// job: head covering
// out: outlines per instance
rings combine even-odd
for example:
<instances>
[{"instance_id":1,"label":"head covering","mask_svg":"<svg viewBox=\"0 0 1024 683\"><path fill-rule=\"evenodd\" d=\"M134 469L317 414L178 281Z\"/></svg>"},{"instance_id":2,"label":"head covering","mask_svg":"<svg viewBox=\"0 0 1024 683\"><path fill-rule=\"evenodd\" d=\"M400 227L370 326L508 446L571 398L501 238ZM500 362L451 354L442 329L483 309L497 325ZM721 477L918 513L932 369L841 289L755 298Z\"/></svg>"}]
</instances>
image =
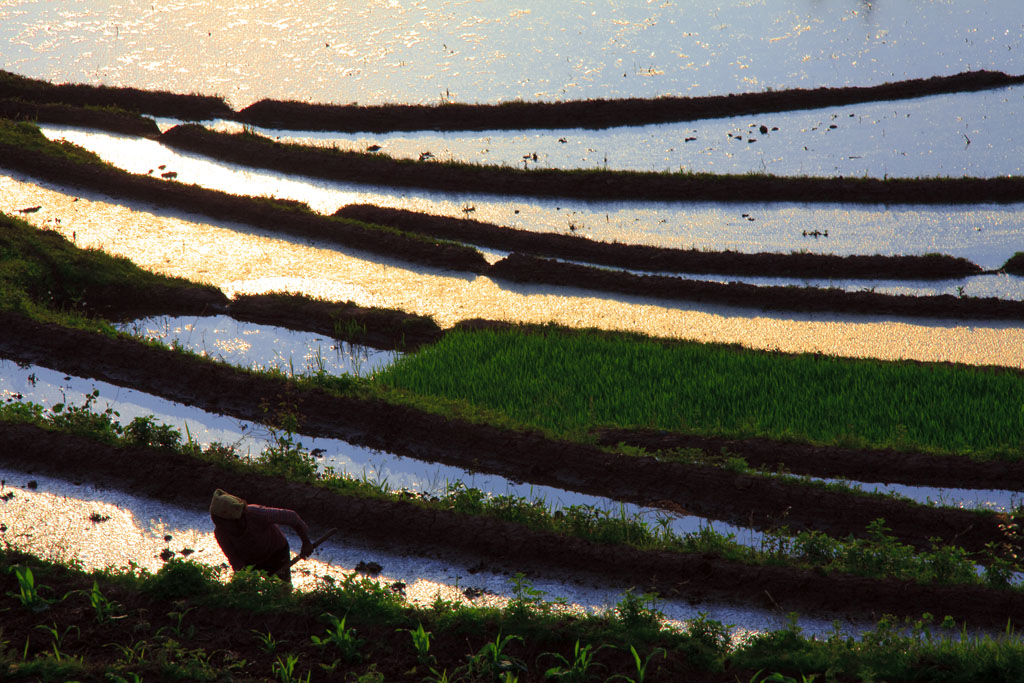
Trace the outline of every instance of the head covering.
<instances>
[{"instance_id":1,"label":"head covering","mask_svg":"<svg viewBox=\"0 0 1024 683\"><path fill-rule=\"evenodd\" d=\"M240 519L246 505L246 501L236 496L230 494L220 489L216 489L213 495L210 507L210 515L230 519Z\"/></svg>"}]
</instances>

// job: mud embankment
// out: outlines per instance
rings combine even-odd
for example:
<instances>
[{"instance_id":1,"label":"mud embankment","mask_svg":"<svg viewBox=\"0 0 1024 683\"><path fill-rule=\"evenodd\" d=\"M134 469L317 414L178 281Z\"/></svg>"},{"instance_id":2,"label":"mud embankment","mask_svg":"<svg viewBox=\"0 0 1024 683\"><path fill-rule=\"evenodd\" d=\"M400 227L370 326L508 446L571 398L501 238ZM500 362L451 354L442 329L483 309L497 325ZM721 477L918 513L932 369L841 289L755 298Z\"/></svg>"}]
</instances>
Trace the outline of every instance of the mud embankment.
<instances>
[{"instance_id":1,"label":"mud embankment","mask_svg":"<svg viewBox=\"0 0 1024 683\"><path fill-rule=\"evenodd\" d=\"M750 467L823 478L843 478L853 481L920 486L968 488L1002 490L1010 483L1014 486L1024 472L1024 463L995 460L972 460L967 457L888 449L864 450L834 446L821 446L759 438L741 439L716 438L656 430L636 429L603 429L594 431L599 444L612 447L622 444L642 448L649 453L670 452L679 449L698 449L709 454L742 458Z\"/></svg>"},{"instance_id":2,"label":"mud embankment","mask_svg":"<svg viewBox=\"0 0 1024 683\"><path fill-rule=\"evenodd\" d=\"M963 204L1024 202L1024 177L899 179L786 177L757 175L728 175L595 170L522 169L507 167L393 159L384 156L277 142L251 133L218 133L194 124L177 126L164 132L159 141L168 146L244 165L338 181L453 192L542 197L559 197L596 200L655 201L778 202L884 204Z\"/></svg>"},{"instance_id":3,"label":"mud embankment","mask_svg":"<svg viewBox=\"0 0 1024 683\"><path fill-rule=\"evenodd\" d=\"M0 99L0 117L14 120L47 123L96 129L115 133L156 139L161 134L155 120L127 112L76 106L57 103L38 103L12 99Z\"/></svg>"},{"instance_id":4,"label":"mud embankment","mask_svg":"<svg viewBox=\"0 0 1024 683\"><path fill-rule=\"evenodd\" d=\"M922 585L903 581L870 579L775 566L749 566L725 560L711 553L691 554L639 550L624 546L607 546L484 517L468 516L444 510L427 509L407 501L389 501L336 495L320 488L228 468L164 451L135 448L113 448L85 438L49 432L31 426L0 424L0 440L6 445L0 455L3 466L128 490L132 493L195 508L205 508L212 490L222 486L245 498L273 506L300 510L306 521L320 527L337 527L345 536L375 545L447 556L472 554L485 564L517 571L564 570L575 576L618 581L671 598L714 599L786 611L827 612L880 618L884 613L917 617L925 611L966 621L975 627L1000 627L1024 610L1024 594L976 587Z\"/></svg>"},{"instance_id":5,"label":"mud embankment","mask_svg":"<svg viewBox=\"0 0 1024 683\"><path fill-rule=\"evenodd\" d=\"M299 130L329 130L345 132L380 132L422 130L455 130L583 128L595 129L686 121L924 97L932 95L1000 88L1023 83L1024 77L993 71L969 71L954 75L899 81L873 86L781 90L766 92L694 97L634 98L555 102L514 102L501 104L387 105L369 106L318 104L264 99L236 112L218 97L81 84L55 84L0 70L0 98L15 98L38 103L59 103L77 106L110 107L185 120L223 118L266 127Z\"/></svg>"},{"instance_id":6,"label":"mud embankment","mask_svg":"<svg viewBox=\"0 0 1024 683\"><path fill-rule=\"evenodd\" d=\"M442 105L392 105L370 106L313 104L262 99L237 113L238 121L270 128L364 132L427 130L451 131L466 130L584 128L595 129L665 123L846 105L865 102L906 99L938 94L975 91L1024 83L1024 76L1010 76L1002 72L976 71L954 75L908 80L874 86L784 90L719 96L639 98L558 102L514 102L492 105L450 103Z\"/></svg>"},{"instance_id":7,"label":"mud embankment","mask_svg":"<svg viewBox=\"0 0 1024 683\"><path fill-rule=\"evenodd\" d=\"M961 510L932 508L881 497L856 496L708 466L659 461L655 458L618 455L584 444L553 440L533 431L515 431L450 418L380 401L333 396L316 389L299 389L283 378L260 375L126 339L115 339L35 322L13 314L0 314L0 356L134 388L221 414L259 422L268 420L267 405L274 411L284 408L301 416L300 432L313 436L329 436L402 455L540 484L767 529L785 525L794 530L815 529L837 536L862 535L870 522L882 517L898 539L928 549L932 536L949 540L975 553L988 543L1002 541L998 517ZM1006 464L1007 479L1023 470L1019 464ZM968 473L974 464L964 459L963 470Z\"/></svg>"},{"instance_id":8,"label":"mud embankment","mask_svg":"<svg viewBox=\"0 0 1024 683\"><path fill-rule=\"evenodd\" d=\"M234 112L221 97L189 95L124 87L81 84L55 84L42 80L29 78L7 71L0 70L0 98L18 99L38 103L63 104L81 107L116 107L127 112L140 112L151 115L188 120L197 120L234 117Z\"/></svg>"},{"instance_id":9,"label":"mud embankment","mask_svg":"<svg viewBox=\"0 0 1024 683\"><path fill-rule=\"evenodd\" d=\"M838 255L803 253L766 253L748 254L731 251L718 252L602 242L579 236L537 232L487 223L470 219L449 217L365 204L354 204L341 207L334 216L398 228L402 231L494 249L644 271L802 278L858 278L906 280L948 279L966 277L984 272L981 267L963 258L934 254L920 256Z\"/></svg>"},{"instance_id":10,"label":"mud embankment","mask_svg":"<svg viewBox=\"0 0 1024 683\"><path fill-rule=\"evenodd\" d=\"M668 276L638 275L622 271L611 271L587 266L544 259L522 254L512 254L491 266L487 272L489 277L520 283L572 287L637 296L646 296L719 305L786 311L847 313L909 317L936 317L941 318L1019 320L1024 319L1024 302L994 298L957 297L950 295L919 296L882 294L870 291L850 292L835 288L760 286L734 282L726 284Z\"/></svg>"}]
</instances>

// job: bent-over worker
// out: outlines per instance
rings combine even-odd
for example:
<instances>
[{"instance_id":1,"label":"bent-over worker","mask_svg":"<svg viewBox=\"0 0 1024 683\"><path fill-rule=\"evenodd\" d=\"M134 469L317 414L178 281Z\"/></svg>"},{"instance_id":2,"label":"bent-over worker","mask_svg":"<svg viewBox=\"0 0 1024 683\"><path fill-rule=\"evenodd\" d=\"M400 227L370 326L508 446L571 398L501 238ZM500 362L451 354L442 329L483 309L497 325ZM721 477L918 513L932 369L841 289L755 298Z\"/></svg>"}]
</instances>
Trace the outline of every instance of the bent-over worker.
<instances>
[{"instance_id":1,"label":"bent-over worker","mask_svg":"<svg viewBox=\"0 0 1024 683\"><path fill-rule=\"evenodd\" d=\"M217 488L213 495L209 512L215 525L214 535L234 571L249 567L275 575L287 583L291 582L289 543L278 525L290 526L298 535L302 542L301 557L312 554L313 548L308 535L308 527L298 514L293 510L249 504L243 499Z\"/></svg>"}]
</instances>

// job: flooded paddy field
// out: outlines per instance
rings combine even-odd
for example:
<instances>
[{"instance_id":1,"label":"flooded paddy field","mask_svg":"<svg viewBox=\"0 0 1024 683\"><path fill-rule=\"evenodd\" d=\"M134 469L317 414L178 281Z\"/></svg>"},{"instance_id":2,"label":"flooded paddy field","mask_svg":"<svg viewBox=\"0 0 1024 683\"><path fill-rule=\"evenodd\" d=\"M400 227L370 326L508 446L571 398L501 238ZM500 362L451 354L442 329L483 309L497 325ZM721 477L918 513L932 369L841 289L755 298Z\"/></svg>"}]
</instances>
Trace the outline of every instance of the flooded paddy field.
<instances>
[{"instance_id":1,"label":"flooded paddy field","mask_svg":"<svg viewBox=\"0 0 1024 683\"><path fill-rule=\"evenodd\" d=\"M722 94L879 83L988 69L1024 74L1024 19L1011 1L841 5L803 2L781 10L766 2L699 3L678 7L486 7L470 4L337 7L335 3L228 3L215 13L190 2L143 11L122 2L103 7L15 1L0 9L0 34L9 46L0 67L32 77L221 95L236 110L267 97L328 104L445 104ZM792 313L514 281L488 270L460 271L308 238L283 237L266 229L60 184L1 168L0 209L85 247L125 256L145 269L213 285L228 296L281 291L428 316L442 328L523 323L621 331L783 352L989 366L983 372L1012 373L1024 368L1024 329L1018 319L905 318L876 313ZM764 530L785 526L843 536L884 517L898 538L924 549L930 536L962 544L988 577L997 543L1011 548L1022 493L1006 481L1017 481L1019 462L942 453L927 485L892 475L901 466L923 472L931 455L914 452L864 452L866 466L835 445L777 442L768 448L840 466L801 493L790 479L736 468L745 450L710 466L666 462L655 447L629 463L648 480L627 478L627 445L568 442L367 401L310 403L302 443L319 455L318 467L344 469L393 488L438 489L455 479L491 494L541 497L547 505L598 505L696 532L709 520L744 543L765 546ZM1024 203L865 204L747 201L588 201L333 182L246 167L173 150L157 141L46 123L44 134L83 146L118 168L231 193L297 200L326 217L346 205L364 203L612 242L719 251L899 256L937 253L968 259L986 273L942 280L679 276L688 279L755 284L1024 301L1023 277L994 271L1023 249ZM887 608L911 618L933 604L997 627L1020 601L1018 591L915 584L772 567L739 570L714 552L670 561L626 548L602 555L586 544L532 535L486 521L410 512L397 502L306 562L296 581L304 589L377 561L387 586L402 584L410 603L427 606L436 599L507 605L519 556L534 586L578 611L607 611L638 576L669 594L659 606L674 624L709 617L730 625L735 636L785 628L784 605L799 605L804 632L825 637L832 617L854 638ZM311 133L267 128L247 129L273 138L410 159L491 164L517 169L607 169L883 178L1020 176L1020 85L992 90L647 126L474 132ZM291 373L353 374L362 382L395 357L338 339L193 316L120 323L123 328L244 367L276 367L280 376L242 387L232 369L194 366L123 341L43 325L26 317L0 332L0 343L20 361L0 363L2 395L49 404L90 401L119 411L122 420L152 414L197 438L259 451L275 435L253 411L257 398L308 391L280 383ZM148 474L125 469L120 453L79 439L3 424L11 461L34 457L40 470L1 469L3 535L43 556L80 557L90 568L136 561L155 572L171 552L216 566L222 562L204 506L215 472L169 455ZM290 481L238 474L262 499L308 511L318 528L349 519L347 504ZM661 500L637 500L639 493L670 485L668 471L706 497L674 490ZM563 481L612 490L608 495L579 494L546 481L564 460ZM848 483L884 495L842 499L830 487L853 471ZM462 465L417 459L449 449ZM490 267L511 253L480 247ZM601 455L606 472L572 466ZM145 396L146 385L161 386L168 398ZM229 122L205 121L214 129L235 130ZM509 469L486 474L500 460Z\"/></svg>"},{"instance_id":2,"label":"flooded paddy field","mask_svg":"<svg viewBox=\"0 0 1024 683\"><path fill-rule=\"evenodd\" d=\"M841 204L798 204L790 202L606 202L471 194L459 195L334 182L245 167L175 150L150 140L43 124L42 129L50 139L65 139L93 151L106 161L135 174L174 171L177 181L232 193L300 200L319 213L332 214L341 206L366 203L476 220L533 231L581 235L599 241L694 249L785 253L803 251L834 254L921 254L937 252L965 258L987 269L999 268L1020 246L1018 236L1024 229L1024 215L1019 204L954 207L914 205L864 206Z\"/></svg>"},{"instance_id":3,"label":"flooded paddy field","mask_svg":"<svg viewBox=\"0 0 1024 683\"><path fill-rule=\"evenodd\" d=\"M405 263L339 251L304 240L282 239L240 224L220 223L136 203L121 204L105 197L42 183L20 175L0 177L2 210L9 211L41 204L45 209L25 216L34 224L57 230L80 246L96 248L127 257L139 265L163 274L187 277L219 287L227 294L288 290L368 306L385 306L433 317L444 328L470 318L560 323L568 326L640 331L655 335L742 344L749 347L891 359L903 358L1024 367L1024 329L1009 323L897 320L875 316L793 315L706 305L689 306L640 297L615 297L578 290L496 282L484 277L412 268Z\"/></svg>"}]
</instances>

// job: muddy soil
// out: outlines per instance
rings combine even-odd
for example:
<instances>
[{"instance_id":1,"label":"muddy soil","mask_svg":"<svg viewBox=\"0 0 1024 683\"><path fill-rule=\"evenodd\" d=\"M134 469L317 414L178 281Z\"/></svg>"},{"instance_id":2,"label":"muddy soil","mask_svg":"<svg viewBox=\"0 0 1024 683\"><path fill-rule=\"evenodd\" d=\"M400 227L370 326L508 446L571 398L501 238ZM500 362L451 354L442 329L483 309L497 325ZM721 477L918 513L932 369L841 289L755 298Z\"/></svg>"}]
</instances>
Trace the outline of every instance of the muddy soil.
<instances>
[{"instance_id":1,"label":"muddy soil","mask_svg":"<svg viewBox=\"0 0 1024 683\"><path fill-rule=\"evenodd\" d=\"M900 581L885 581L777 567L752 567L729 561L711 554L689 554L639 550L618 546L613 549L590 542L528 529L498 520L422 508L411 501L385 501L341 496L304 484L243 472L167 452L133 448L114 448L80 437L48 432L31 426L0 424L0 438L5 444L0 460L7 467L125 489L135 494L204 509L213 489L229 485L235 494L270 505L300 510L311 526L335 527L352 539L433 554L473 555L490 568L535 571L558 569L592 580L611 580L656 591L663 596L696 600L723 600L787 611L812 611L879 618L885 613L918 616L924 611L965 619L974 626L999 627L1024 608L1024 594L969 587L926 586Z\"/></svg>"},{"instance_id":2,"label":"muddy soil","mask_svg":"<svg viewBox=\"0 0 1024 683\"><path fill-rule=\"evenodd\" d=\"M936 317L941 318L1019 320L1024 319L1024 302L994 298L956 297L948 294L927 296L890 295L868 291L851 292L835 288L762 286L733 282L728 284L655 275L638 275L623 271L613 271L515 253L492 265L487 272L488 277L520 283L573 287L626 294L768 310L811 312L857 313L906 317Z\"/></svg>"},{"instance_id":3,"label":"muddy soil","mask_svg":"<svg viewBox=\"0 0 1024 683\"><path fill-rule=\"evenodd\" d=\"M658 430L609 428L594 431L598 443L605 446L627 445L642 448L652 454L680 449L698 449L706 453L742 457L750 467L799 475L826 478L845 478L853 481L938 487L959 487L1000 490L1009 486L1015 490L1024 473L1024 463L998 460L970 460L966 457L887 449L860 450L835 446L819 446L760 438L740 439L714 438Z\"/></svg>"},{"instance_id":4,"label":"muddy soil","mask_svg":"<svg viewBox=\"0 0 1024 683\"><path fill-rule=\"evenodd\" d=\"M85 107L116 107L129 112L143 112L150 115L192 120L231 117L235 113L220 97L178 94L164 91L153 91L131 88L81 84L53 84L42 80L25 77L11 72L0 70L0 98L9 98L41 103L57 103Z\"/></svg>"},{"instance_id":5,"label":"muddy soil","mask_svg":"<svg viewBox=\"0 0 1024 683\"><path fill-rule=\"evenodd\" d=\"M154 120L122 111L81 107L57 103L41 103L29 102L13 99L0 99L0 118L91 128L115 133L157 139L160 134L159 128Z\"/></svg>"},{"instance_id":6,"label":"muddy soil","mask_svg":"<svg viewBox=\"0 0 1024 683\"><path fill-rule=\"evenodd\" d=\"M720 96L639 98L558 102L514 102L497 105L446 104L442 106L385 105L379 106L325 105L267 100L257 102L238 112L237 121L272 128L358 132L376 132L422 130L466 130L584 128L597 129L629 125L643 125L847 105L862 102L905 99L937 94L997 88L1024 82L1024 77L989 71L975 71L955 75L910 80L867 87L799 89Z\"/></svg>"},{"instance_id":7,"label":"muddy soil","mask_svg":"<svg viewBox=\"0 0 1024 683\"><path fill-rule=\"evenodd\" d=\"M219 133L194 124L177 126L164 132L159 141L167 146L239 164L337 181L512 196L561 197L583 199L618 200L756 202L777 201L812 203L828 202L882 204L959 204L1024 202L1024 177L978 178L936 178L904 179L784 177L751 175L676 174L625 171L532 169L393 159L373 154L281 143L248 133Z\"/></svg>"},{"instance_id":8,"label":"muddy soil","mask_svg":"<svg viewBox=\"0 0 1024 683\"><path fill-rule=\"evenodd\" d=\"M38 323L10 314L0 314L0 357L43 365L67 373L104 380L243 419L265 422L283 408L300 416L299 432L315 436L329 436L403 455L527 481L722 520L769 531L785 524L794 530L817 529L835 536L863 535L869 522L882 517L898 539L928 549L932 537L947 539L976 553L988 543L1005 540L998 526L1002 518L962 510L929 508L880 496L855 496L712 467L613 454L592 446L549 439L536 432L510 430L452 419L380 401L335 397L316 389L298 389L282 378L256 375L229 366L147 346L130 339L114 339ZM964 458L960 486L972 476L973 463Z\"/></svg>"},{"instance_id":9,"label":"muddy soil","mask_svg":"<svg viewBox=\"0 0 1024 683\"><path fill-rule=\"evenodd\" d=\"M261 100L236 113L219 97L80 84L55 84L0 70L0 98L14 98L40 103L59 103L77 106L116 107L129 111L188 120L223 118L273 128L359 132L382 132L416 130L470 130L544 128L600 128L673 122L846 105L864 102L907 99L939 94L995 89L1023 83L1024 78L995 71L970 71L953 75L900 81L874 86L783 90L718 96L638 98L557 102L516 102L501 104L389 105L371 106L314 104L291 101Z\"/></svg>"},{"instance_id":10,"label":"muddy soil","mask_svg":"<svg viewBox=\"0 0 1024 683\"><path fill-rule=\"evenodd\" d=\"M937 254L919 256L839 255L803 253L766 253L748 254L731 251L719 252L603 242L581 236L543 233L497 225L465 218L457 218L365 204L350 204L342 207L333 215L374 224L391 226L407 232L510 252L517 252L637 270L686 273L809 278L846 278L923 280L960 278L983 273L983 268L963 258Z\"/></svg>"},{"instance_id":11,"label":"muddy soil","mask_svg":"<svg viewBox=\"0 0 1024 683\"><path fill-rule=\"evenodd\" d=\"M175 652L174 663L187 668L198 647L212 665L224 669L219 680L268 681L274 666L285 654L299 657L295 681L305 672L315 672L311 680L353 680L365 673L370 662L385 681L422 681L430 671L418 658L405 629L414 629L423 612L407 616L405 623L379 619L353 609L346 617L346 626L355 630L360 643L360 662L341 662L337 650L312 643L311 636L324 637L328 623L320 616L324 610L315 598L307 599L302 611L235 609L209 606L193 598L176 599L164 592L147 593L127 589L122 582L98 579L102 596L120 605L115 618L101 623L87 600L93 579L72 573L59 566L40 568L37 558L12 556L10 562L31 566L44 597L67 596L40 615L17 604L19 585L14 572L0 571L0 595L10 595L4 615L5 634L27 634L27 659L52 655L51 642L37 628L43 618L66 629L61 649L63 658L83 657L89 665L124 666L123 653L113 645L139 648L139 643L150 643L142 661L137 660L129 669L146 680L184 680L180 672L175 677L160 665L160 646L172 633L181 649ZM437 670L452 672L466 664L466 658L500 636L500 623L485 623L484 632L432 623L429 616L422 625L435 636L430 643L430 655ZM730 670L714 673L694 669L695 664L668 639L651 644L667 647L667 656L654 658L645 678L652 683L729 683L750 679L754 672ZM551 680L542 673L554 661L549 652L573 653L576 638L558 626L534 633L525 642L511 640L504 652L527 663L529 670L518 680L529 683ZM614 642L615 648L602 647L593 660L603 675L635 675L635 667L627 643ZM271 635L280 647L268 649L248 630ZM322 674L318 664L331 667L332 675ZM225 628L225 624L243 624L245 629ZM81 680L99 680L81 676Z\"/></svg>"}]
</instances>

